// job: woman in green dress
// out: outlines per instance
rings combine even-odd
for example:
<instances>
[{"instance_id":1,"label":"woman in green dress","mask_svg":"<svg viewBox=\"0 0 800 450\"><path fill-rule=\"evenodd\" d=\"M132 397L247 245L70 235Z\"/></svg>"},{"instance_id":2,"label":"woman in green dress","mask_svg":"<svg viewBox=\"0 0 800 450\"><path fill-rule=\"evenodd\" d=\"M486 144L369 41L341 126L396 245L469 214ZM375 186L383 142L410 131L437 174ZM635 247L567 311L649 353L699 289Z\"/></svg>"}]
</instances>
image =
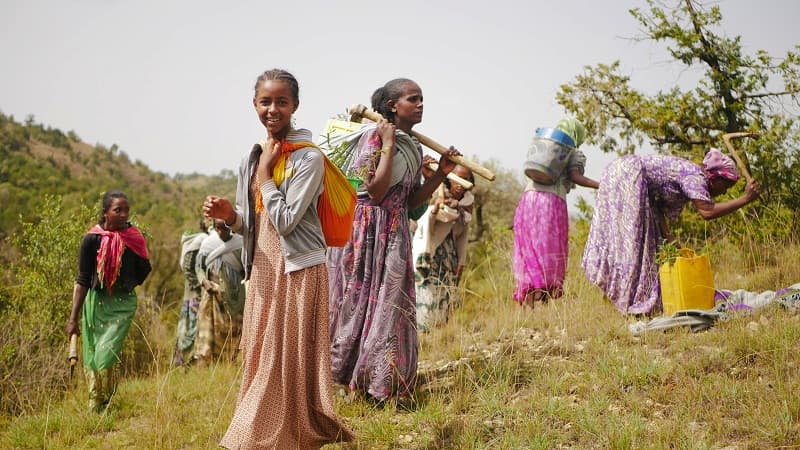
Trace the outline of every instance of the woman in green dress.
<instances>
[{"instance_id":1,"label":"woman in green dress","mask_svg":"<svg viewBox=\"0 0 800 450\"><path fill-rule=\"evenodd\" d=\"M102 212L98 224L92 227L83 238L79 255L79 272L74 285L72 310L66 329L68 336L81 335L84 370L90 395L89 406L94 411L102 413L116 390L116 379L114 371L137 308L137 298L134 288L143 283L151 270L145 239L141 232L127 221L130 209L126 194L120 191L108 191L102 199ZM78 326L79 317L81 325L80 330Z\"/></svg>"}]
</instances>

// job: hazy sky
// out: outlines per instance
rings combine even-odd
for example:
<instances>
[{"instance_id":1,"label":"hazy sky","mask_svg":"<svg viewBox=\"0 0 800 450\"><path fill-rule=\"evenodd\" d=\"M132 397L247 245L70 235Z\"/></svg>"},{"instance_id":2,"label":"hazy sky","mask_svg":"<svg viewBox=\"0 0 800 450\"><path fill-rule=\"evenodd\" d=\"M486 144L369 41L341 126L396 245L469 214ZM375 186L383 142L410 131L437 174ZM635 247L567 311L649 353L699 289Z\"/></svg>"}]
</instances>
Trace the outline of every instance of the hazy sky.
<instances>
[{"instance_id":1,"label":"hazy sky","mask_svg":"<svg viewBox=\"0 0 800 450\"><path fill-rule=\"evenodd\" d=\"M21 120L32 113L37 121L64 131L74 130L86 143L116 144L133 159L165 173L213 173L237 167L240 159L265 133L252 108L253 83L262 70L277 67L292 71L300 83L301 104L296 116L297 124L320 134L327 118L342 112L352 103L368 103L372 91L390 79L404 76L418 81L425 97L425 119L415 129L442 143L455 146L467 156L496 159L506 168L520 167L534 128L553 125L565 112L554 100L559 85L572 81L584 66L620 60L636 86L652 92L692 80L693 75L672 64L662 46L631 41L639 29L627 10L645 6L644 1L464 1L411 0L403 2L269 0L220 2L216 1L0 0L0 111ZM779 57L800 41L800 2L793 0L722 0L723 25L727 35L741 35L747 52L762 48ZM611 157L584 145L589 162L587 174L597 178Z\"/></svg>"}]
</instances>

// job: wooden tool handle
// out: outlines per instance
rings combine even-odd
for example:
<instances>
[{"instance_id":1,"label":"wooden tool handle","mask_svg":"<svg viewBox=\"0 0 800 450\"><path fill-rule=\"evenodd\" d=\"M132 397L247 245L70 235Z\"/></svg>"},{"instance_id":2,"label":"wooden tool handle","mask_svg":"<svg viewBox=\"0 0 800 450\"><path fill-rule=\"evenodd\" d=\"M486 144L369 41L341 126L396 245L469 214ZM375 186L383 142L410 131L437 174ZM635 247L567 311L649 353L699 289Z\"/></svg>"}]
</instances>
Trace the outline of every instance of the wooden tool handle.
<instances>
[{"instance_id":1,"label":"wooden tool handle","mask_svg":"<svg viewBox=\"0 0 800 450\"><path fill-rule=\"evenodd\" d=\"M449 156L448 154L447 158L452 161L467 168L477 174L490 181L494 181L495 175L488 169L474 162L467 160L461 156ZM365 117L375 122L378 122L385 119L383 116L361 104L357 104L350 107L349 110L351 117L358 116ZM409 133L414 137L418 139L420 143L442 155L447 155L448 148L436 142L432 139L413 130Z\"/></svg>"},{"instance_id":2,"label":"wooden tool handle","mask_svg":"<svg viewBox=\"0 0 800 450\"><path fill-rule=\"evenodd\" d=\"M747 166L746 162L738 153L732 145L731 139L745 137L757 137L759 133L751 132L736 132L732 133L723 134L723 140L740 169L743 175L748 182L753 179Z\"/></svg>"},{"instance_id":3,"label":"wooden tool handle","mask_svg":"<svg viewBox=\"0 0 800 450\"><path fill-rule=\"evenodd\" d=\"M69 349L68 360L72 366L77 362L78 356L78 335L73 333L70 337L70 344Z\"/></svg>"},{"instance_id":4,"label":"wooden tool handle","mask_svg":"<svg viewBox=\"0 0 800 450\"><path fill-rule=\"evenodd\" d=\"M466 190L470 190L474 186L473 183L451 172L447 174L447 178L461 185ZM438 169L438 164L434 163L430 163L432 164L428 164L428 167L435 171Z\"/></svg>"}]
</instances>

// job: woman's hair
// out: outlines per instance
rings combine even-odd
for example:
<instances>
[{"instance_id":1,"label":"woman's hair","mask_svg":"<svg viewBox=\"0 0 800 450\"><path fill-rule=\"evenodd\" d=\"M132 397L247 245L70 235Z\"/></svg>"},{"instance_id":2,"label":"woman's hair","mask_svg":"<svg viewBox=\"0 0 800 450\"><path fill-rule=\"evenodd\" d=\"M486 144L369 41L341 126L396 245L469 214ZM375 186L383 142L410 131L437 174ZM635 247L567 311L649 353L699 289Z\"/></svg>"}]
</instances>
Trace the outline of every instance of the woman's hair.
<instances>
[{"instance_id":1,"label":"woman's hair","mask_svg":"<svg viewBox=\"0 0 800 450\"><path fill-rule=\"evenodd\" d=\"M125 193L119 190L111 190L106 192L103 196L102 201L102 207L98 222L99 225L104 225L105 221L105 213L108 211L112 204L114 199L121 198L128 199Z\"/></svg>"},{"instance_id":2,"label":"woman's hair","mask_svg":"<svg viewBox=\"0 0 800 450\"><path fill-rule=\"evenodd\" d=\"M258 77L254 87L254 98L261 83L268 80L279 80L288 84L295 102L299 103L299 85L296 79L292 74L285 70L279 69L272 69L264 72Z\"/></svg>"},{"instance_id":3,"label":"woman's hair","mask_svg":"<svg viewBox=\"0 0 800 450\"><path fill-rule=\"evenodd\" d=\"M391 123L395 123L395 114L389 105L389 101L397 101L404 92L404 85L408 83L414 83L414 81L406 78L396 78L388 82L382 87L376 89L371 98L372 109L379 113Z\"/></svg>"}]
</instances>

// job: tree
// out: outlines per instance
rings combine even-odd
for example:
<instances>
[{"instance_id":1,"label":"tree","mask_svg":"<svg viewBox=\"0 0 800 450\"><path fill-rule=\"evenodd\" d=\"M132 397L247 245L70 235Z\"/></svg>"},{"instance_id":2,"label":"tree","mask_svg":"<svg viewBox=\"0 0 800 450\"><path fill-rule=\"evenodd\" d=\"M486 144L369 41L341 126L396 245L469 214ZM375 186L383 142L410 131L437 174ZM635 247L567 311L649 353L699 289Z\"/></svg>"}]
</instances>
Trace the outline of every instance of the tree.
<instances>
[{"instance_id":1,"label":"tree","mask_svg":"<svg viewBox=\"0 0 800 450\"><path fill-rule=\"evenodd\" d=\"M471 241L491 240L497 238L498 233L502 234L503 230L508 231L512 229L515 209L523 189L524 185L520 178L519 174L499 166L496 160L491 160L480 163L498 175L494 182L489 182L475 175L476 183L473 192L475 196L475 205L473 213L473 220L470 226Z\"/></svg>"},{"instance_id":2,"label":"tree","mask_svg":"<svg viewBox=\"0 0 800 450\"><path fill-rule=\"evenodd\" d=\"M696 86L686 91L674 86L650 96L633 88L627 75L620 73L619 61L587 68L572 82L561 86L556 100L583 121L590 131L587 142L598 145L603 151L629 155L646 141L659 152L699 161L707 148L723 146L721 136L725 132L758 131L760 138L736 142L748 157L751 171L763 186L762 201L746 213L752 217L788 218L788 229L796 236L800 219L791 212L800 209L800 181L794 176L800 169L798 154L799 132L795 117L800 98L800 44L781 58L774 58L762 49L751 55L743 51L740 37L726 37L721 28L722 16L719 6L705 7L697 1L683 0L674 7L666 7L658 0L647 0L648 10L634 9L629 12L643 28L643 35L636 39L664 43L675 63L693 69L701 68L702 75Z\"/></svg>"}]
</instances>

